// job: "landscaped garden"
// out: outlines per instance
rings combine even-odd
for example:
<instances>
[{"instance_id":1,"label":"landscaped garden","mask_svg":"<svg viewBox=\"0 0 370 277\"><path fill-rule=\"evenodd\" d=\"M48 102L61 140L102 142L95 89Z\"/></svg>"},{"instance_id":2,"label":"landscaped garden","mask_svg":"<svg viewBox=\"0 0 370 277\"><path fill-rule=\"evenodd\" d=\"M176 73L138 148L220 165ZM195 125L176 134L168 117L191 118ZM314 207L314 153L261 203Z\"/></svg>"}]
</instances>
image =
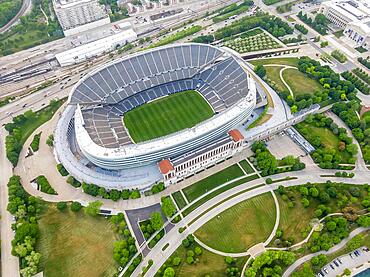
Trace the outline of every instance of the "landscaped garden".
<instances>
[{"instance_id":1,"label":"landscaped garden","mask_svg":"<svg viewBox=\"0 0 370 277\"><path fill-rule=\"evenodd\" d=\"M272 49L281 47L281 45L268 35L259 29L255 29L257 34L253 35L248 35L248 32L242 34L238 37L232 40L229 40L224 43L224 46L228 47L240 53L244 53L248 52L259 51L268 49Z\"/></svg>"},{"instance_id":2,"label":"landscaped garden","mask_svg":"<svg viewBox=\"0 0 370 277\"><path fill-rule=\"evenodd\" d=\"M363 156L363 158L367 164L370 164L370 116L369 112L363 113L360 119L358 116L360 109L360 104L357 100L352 100L346 103L342 102L334 104L332 109L334 113L336 113L348 126L351 130L353 135L359 143L360 145Z\"/></svg>"},{"instance_id":3,"label":"landscaped garden","mask_svg":"<svg viewBox=\"0 0 370 277\"><path fill-rule=\"evenodd\" d=\"M286 187L280 186L277 191L277 195L280 207L281 216L276 238L272 245L280 247L287 247L299 242L306 238L313 226L310 222L317 222L317 218L321 218L331 213L335 213L342 212L347 220L354 222L364 213L364 209L370 207L369 189L367 185L357 186L346 184L335 183L330 181L324 184L309 184L292 187ZM307 244L308 250L315 252L321 249L311 248L316 245L311 243Z\"/></svg>"},{"instance_id":4,"label":"landscaped garden","mask_svg":"<svg viewBox=\"0 0 370 277\"><path fill-rule=\"evenodd\" d=\"M358 150L356 145L352 143L352 138L348 137L344 128L339 128L337 124L334 123L332 119L320 114L315 114L307 117L305 121L299 123L294 127L317 149L311 154L316 164L317 162L321 168L340 168L340 164L354 164L356 160L355 156Z\"/></svg>"},{"instance_id":5,"label":"landscaped garden","mask_svg":"<svg viewBox=\"0 0 370 277\"><path fill-rule=\"evenodd\" d=\"M228 19L229 17L241 14L242 13L249 10L249 8L253 5L253 1L249 0L245 0L240 4L234 3L224 8L219 10L217 16L213 17L212 19L215 23L223 21Z\"/></svg>"},{"instance_id":6,"label":"landscaped garden","mask_svg":"<svg viewBox=\"0 0 370 277\"><path fill-rule=\"evenodd\" d=\"M195 236L208 246L221 251L235 253L247 251L248 248L260 242L264 242L269 236L274 227L276 216L276 210L273 198L270 193L266 193L239 203L213 218L195 232Z\"/></svg>"},{"instance_id":7,"label":"landscaped garden","mask_svg":"<svg viewBox=\"0 0 370 277\"><path fill-rule=\"evenodd\" d=\"M13 122L5 124L5 129L10 133L6 137L6 151L7 157L11 163L15 166L17 165L20 153L22 149L23 145L27 139L36 129L49 120L50 120L55 113L60 107L64 103L65 99L56 101L52 100L50 103L50 105L36 112L30 110L24 113L13 118Z\"/></svg>"}]
</instances>

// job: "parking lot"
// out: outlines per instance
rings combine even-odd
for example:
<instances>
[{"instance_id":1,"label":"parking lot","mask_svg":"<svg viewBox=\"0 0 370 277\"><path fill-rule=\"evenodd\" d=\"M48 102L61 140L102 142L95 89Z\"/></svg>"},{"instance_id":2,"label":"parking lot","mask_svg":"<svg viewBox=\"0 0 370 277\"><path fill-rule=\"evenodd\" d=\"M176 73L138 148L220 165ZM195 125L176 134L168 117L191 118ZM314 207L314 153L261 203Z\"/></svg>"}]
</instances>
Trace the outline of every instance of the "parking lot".
<instances>
[{"instance_id":1,"label":"parking lot","mask_svg":"<svg viewBox=\"0 0 370 277\"><path fill-rule=\"evenodd\" d=\"M340 276L346 268L350 269L355 268L366 263L370 260L370 252L367 248L361 247L356 250L351 252L336 259L335 259L326 265L322 268L320 273L317 274L318 277L322 277L324 276L331 277Z\"/></svg>"}]
</instances>

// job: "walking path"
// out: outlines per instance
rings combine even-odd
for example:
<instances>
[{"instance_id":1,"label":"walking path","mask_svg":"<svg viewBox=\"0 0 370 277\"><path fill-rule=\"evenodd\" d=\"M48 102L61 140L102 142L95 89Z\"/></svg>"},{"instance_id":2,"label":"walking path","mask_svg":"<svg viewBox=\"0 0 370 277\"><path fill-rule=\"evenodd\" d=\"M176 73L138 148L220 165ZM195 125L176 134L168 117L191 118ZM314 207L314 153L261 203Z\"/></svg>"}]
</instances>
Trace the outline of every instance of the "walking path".
<instances>
[{"instance_id":1,"label":"walking path","mask_svg":"<svg viewBox=\"0 0 370 277\"><path fill-rule=\"evenodd\" d=\"M266 64L265 67L282 67L282 68L279 72L279 76L284 85L286 86L291 96L294 98L294 96L293 92L291 88L287 83L283 77L283 71L287 69L294 69L298 70L298 68L293 66L277 64Z\"/></svg>"}]
</instances>

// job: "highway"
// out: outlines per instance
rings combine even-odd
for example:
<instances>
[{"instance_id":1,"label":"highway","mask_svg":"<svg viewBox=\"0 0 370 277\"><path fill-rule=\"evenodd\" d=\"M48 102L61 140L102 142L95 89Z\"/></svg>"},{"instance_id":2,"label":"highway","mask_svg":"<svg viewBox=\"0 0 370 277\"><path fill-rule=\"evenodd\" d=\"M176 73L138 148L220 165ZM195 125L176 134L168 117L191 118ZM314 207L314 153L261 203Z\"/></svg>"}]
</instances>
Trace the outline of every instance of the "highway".
<instances>
[{"instance_id":1,"label":"highway","mask_svg":"<svg viewBox=\"0 0 370 277\"><path fill-rule=\"evenodd\" d=\"M7 24L0 28L0 33L2 33L8 31L18 20L21 16L23 16L31 5L31 0L23 0L22 5L19 11L18 12Z\"/></svg>"}]
</instances>

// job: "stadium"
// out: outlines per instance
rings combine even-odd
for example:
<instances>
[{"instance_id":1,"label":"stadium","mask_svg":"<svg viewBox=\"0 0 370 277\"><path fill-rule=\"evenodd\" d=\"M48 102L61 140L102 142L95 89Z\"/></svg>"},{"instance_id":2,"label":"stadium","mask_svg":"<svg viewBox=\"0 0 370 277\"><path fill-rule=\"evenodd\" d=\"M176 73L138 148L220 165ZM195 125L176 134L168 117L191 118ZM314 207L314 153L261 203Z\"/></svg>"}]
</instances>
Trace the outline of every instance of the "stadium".
<instances>
[{"instance_id":1,"label":"stadium","mask_svg":"<svg viewBox=\"0 0 370 277\"><path fill-rule=\"evenodd\" d=\"M218 47L202 44L189 43L162 47L131 55L104 65L86 75L75 85L70 94L67 107L63 113L56 130L57 143L56 148L57 159L63 163L68 170L72 166L90 176L95 172L108 174L110 178L118 177L117 172L131 172L131 176L148 175L143 168L154 168L161 160L175 158L210 144L241 124L250 116L256 104L256 86L251 77L239 63L234 54ZM72 159L80 161L78 166L72 164Z\"/></svg>"}]
</instances>

